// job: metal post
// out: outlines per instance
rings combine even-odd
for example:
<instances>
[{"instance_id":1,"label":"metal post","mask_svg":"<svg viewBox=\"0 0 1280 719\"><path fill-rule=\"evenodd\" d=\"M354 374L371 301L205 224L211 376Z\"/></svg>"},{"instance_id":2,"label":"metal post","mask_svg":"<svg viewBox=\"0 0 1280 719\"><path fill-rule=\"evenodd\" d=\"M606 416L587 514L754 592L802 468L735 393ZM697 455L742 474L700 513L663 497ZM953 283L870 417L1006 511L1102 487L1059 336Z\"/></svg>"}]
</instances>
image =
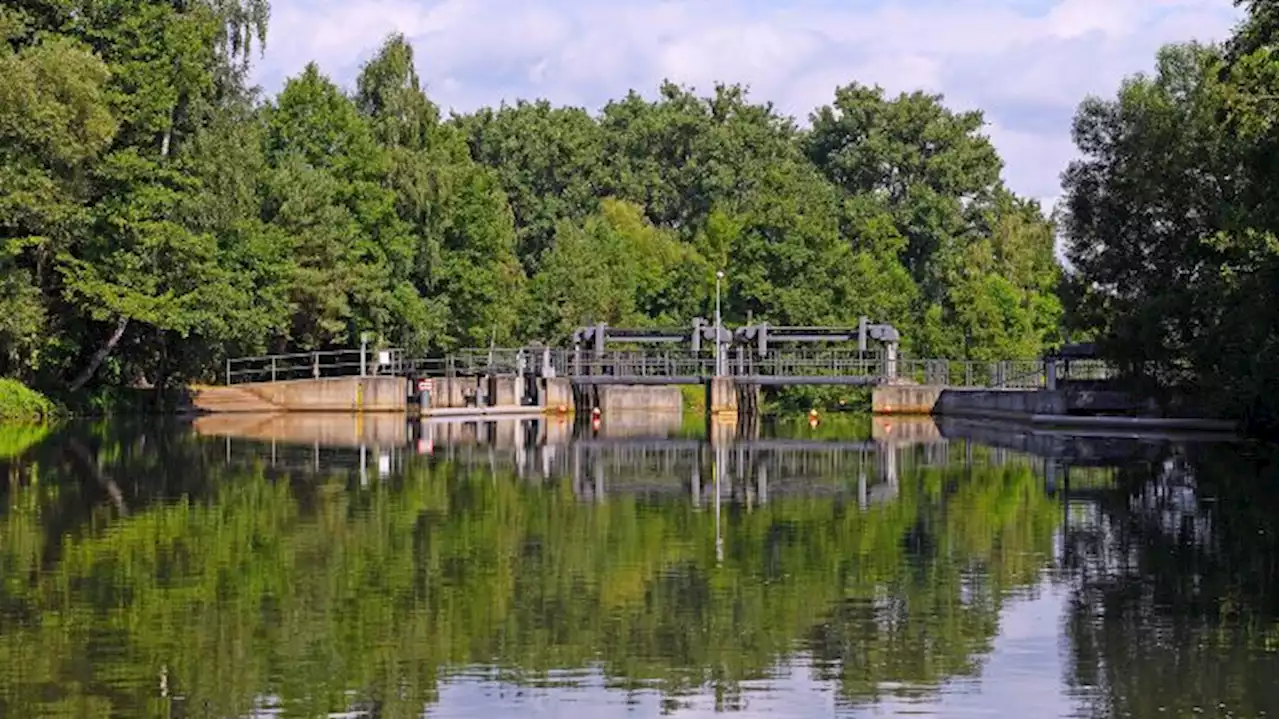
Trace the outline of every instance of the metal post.
<instances>
[{"instance_id":1,"label":"metal post","mask_svg":"<svg viewBox=\"0 0 1280 719\"><path fill-rule=\"evenodd\" d=\"M1045 375L1046 389L1050 391L1056 390L1057 378L1056 360L1048 357L1045 361Z\"/></svg>"},{"instance_id":2,"label":"metal post","mask_svg":"<svg viewBox=\"0 0 1280 719\"><path fill-rule=\"evenodd\" d=\"M275 357L272 357L271 362L271 381L275 382L277 378L277 361Z\"/></svg>"},{"instance_id":3,"label":"metal post","mask_svg":"<svg viewBox=\"0 0 1280 719\"><path fill-rule=\"evenodd\" d=\"M313 351L312 356L312 374L314 379L318 379L320 377L319 358L319 354Z\"/></svg>"},{"instance_id":4,"label":"metal post","mask_svg":"<svg viewBox=\"0 0 1280 719\"><path fill-rule=\"evenodd\" d=\"M724 271L717 271L716 275L715 296L715 316L714 320L715 328L715 364L714 375L718 377L723 375L722 365L721 322L721 312L720 285L724 275Z\"/></svg>"},{"instance_id":5,"label":"metal post","mask_svg":"<svg viewBox=\"0 0 1280 719\"><path fill-rule=\"evenodd\" d=\"M360 352L360 376L362 377L366 376L367 364L367 334L362 332L360 336L361 345Z\"/></svg>"},{"instance_id":6,"label":"metal post","mask_svg":"<svg viewBox=\"0 0 1280 719\"><path fill-rule=\"evenodd\" d=\"M228 357L226 360L226 375L225 373L226 380L226 384L229 385L231 384L231 358Z\"/></svg>"}]
</instances>

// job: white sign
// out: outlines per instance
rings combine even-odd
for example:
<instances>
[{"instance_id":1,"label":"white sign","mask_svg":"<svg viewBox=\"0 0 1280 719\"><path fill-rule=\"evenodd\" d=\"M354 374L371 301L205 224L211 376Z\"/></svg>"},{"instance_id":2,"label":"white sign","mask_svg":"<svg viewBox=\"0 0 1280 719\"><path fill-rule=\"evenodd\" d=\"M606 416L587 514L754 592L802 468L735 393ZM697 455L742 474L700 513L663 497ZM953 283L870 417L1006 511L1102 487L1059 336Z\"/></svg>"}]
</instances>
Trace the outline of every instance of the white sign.
<instances>
[{"instance_id":1,"label":"white sign","mask_svg":"<svg viewBox=\"0 0 1280 719\"><path fill-rule=\"evenodd\" d=\"M391 363L391 355L390 351L380 351L378 355L378 360L379 364L383 365L387 365Z\"/></svg>"}]
</instances>

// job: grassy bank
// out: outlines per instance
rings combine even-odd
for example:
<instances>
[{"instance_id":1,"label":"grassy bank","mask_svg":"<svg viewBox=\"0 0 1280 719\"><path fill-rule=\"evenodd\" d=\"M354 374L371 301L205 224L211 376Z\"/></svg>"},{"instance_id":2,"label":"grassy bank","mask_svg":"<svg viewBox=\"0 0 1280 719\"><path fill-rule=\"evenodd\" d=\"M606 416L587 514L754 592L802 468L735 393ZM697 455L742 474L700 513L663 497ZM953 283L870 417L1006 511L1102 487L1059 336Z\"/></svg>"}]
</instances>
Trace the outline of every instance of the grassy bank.
<instances>
[{"instance_id":1,"label":"grassy bank","mask_svg":"<svg viewBox=\"0 0 1280 719\"><path fill-rule=\"evenodd\" d=\"M52 401L42 394L25 386L16 380L0 378L0 421L27 421L31 422L50 419L56 414L56 407Z\"/></svg>"}]
</instances>

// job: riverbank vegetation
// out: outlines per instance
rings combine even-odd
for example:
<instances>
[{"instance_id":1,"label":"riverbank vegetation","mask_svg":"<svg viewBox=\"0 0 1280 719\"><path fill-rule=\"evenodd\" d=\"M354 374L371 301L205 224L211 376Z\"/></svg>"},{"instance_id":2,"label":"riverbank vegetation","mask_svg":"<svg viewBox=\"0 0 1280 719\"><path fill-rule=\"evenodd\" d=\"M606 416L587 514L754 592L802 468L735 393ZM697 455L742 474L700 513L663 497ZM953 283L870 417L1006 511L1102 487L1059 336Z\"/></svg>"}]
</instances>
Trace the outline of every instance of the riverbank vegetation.
<instances>
[{"instance_id":1,"label":"riverbank vegetation","mask_svg":"<svg viewBox=\"0 0 1280 719\"><path fill-rule=\"evenodd\" d=\"M50 419L55 413L55 405L45 396L12 379L0 378L0 422L9 421L31 422Z\"/></svg>"},{"instance_id":2,"label":"riverbank vegetation","mask_svg":"<svg viewBox=\"0 0 1280 719\"><path fill-rule=\"evenodd\" d=\"M1246 19L1224 45L1185 44L1162 49L1153 74L1126 79L1114 99L1091 98L1081 105L1072 130L1082 155L1063 175L1065 198L1060 224L1071 265L1067 322L1096 336L1104 353L1155 394L1194 402L1217 413L1242 415L1258 430L1275 437L1278 389L1277 382L1277 197L1277 3L1273 0L1251 0Z\"/></svg>"},{"instance_id":3,"label":"riverbank vegetation","mask_svg":"<svg viewBox=\"0 0 1280 719\"><path fill-rule=\"evenodd\" d=\"M248 67L267 31L265 0L23 6L0 9L0 347L0 373L60 396L214 379L226 356L353 346L362 332L420 353L527 341L560 342L582 322L678 325L711 313L715 270L726 271L722 305L727 322L853 325L862 314L900 327L909 355L983 360L1033 357L1074 331L1100 338L1107 353L1166 388L1230 381L1229 391L1246 395L1271 365L1254 359L1276 334L1237 325L1276 315L1235 311L1235 303L1275 298L1275 195L1274 50L1274 1L1250 4L1250 19L1228 46L1169 50L1157 79L1128 81L1117 102L1086 101L1076 126L1085 159L1068 170L1065 233L1077 271L1067 285L1054 254L1055 226L1040 205L1007 189L981 112L950 109L942 97L919 92L894 97L850 79L801 124L735 85L716 86L705 96L668 82L645 96L633 91L594 112L535 100L446 117L422 89L409 43L393 34L344 89L312 63L271 96L248 87ZM1144 158L1136 167L1106 159L1116 154ZM1185 182L1157 182L1171 172Z\"/></svg>"}]
</instances>

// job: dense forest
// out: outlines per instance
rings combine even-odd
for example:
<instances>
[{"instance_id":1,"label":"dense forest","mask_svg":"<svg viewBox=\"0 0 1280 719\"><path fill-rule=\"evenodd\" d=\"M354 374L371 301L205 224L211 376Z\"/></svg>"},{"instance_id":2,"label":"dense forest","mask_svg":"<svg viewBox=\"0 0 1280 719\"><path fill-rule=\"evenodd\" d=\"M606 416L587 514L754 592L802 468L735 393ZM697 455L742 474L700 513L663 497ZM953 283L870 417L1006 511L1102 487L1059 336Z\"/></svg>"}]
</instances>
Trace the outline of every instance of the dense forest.
<instances>
[{"instance_id":1,"label":"dense forest","mask_svg":"<svg viewBox=\"0 0 1280 719\"><path fill-rule=\"evenodd\" d=\"M1228 384L1236 407L1276 401L1276 2L1257 0L1228 44L1172 47L1161 54L1156 76L1130 79L1115 100L1084 102L1074 128L1083 157L1064 174L1066 202L1057 226L1039 205L1007 189L981 112L949 110L942 97L919 92L894 97L852 79L801 124L734 85L717 86L708 97L667 82L650 98L633 91L594 113L533 100L444 118L420 83L409 42L390 36L346 89L312 63L269 98L248 85L250 63L266 38L266 0L193 0L181 3L26 0L0 11L0 374L61 395L213 379L225 356L352 346L362 331L420 353L529 341L558 342L582 322L680 325L710 312L715 271L725 271L724 310L730 324L752 318L778 324L852 324L863 314L898 326L914 356L984 359L1032 357L1067 338L1098 338L1111 357L1164 391ZM1054 257L1055 234L1065 238L1074 270L1067 276Z\"/></svg>"},{"instance_id":2,"label":"dense forest","mask_svg":"<svg viewBox=\"0 0 1280 719\"><path fill-rule=\"evenodd\" d=\"M409 43L392 35L346 91L310 64L274 97L261 98L245 86L246 63L265 28L250 21L266 8L195 3L183 9L140 3L127 12L9 15L7 75L18 79L3 128L11 142L5 183L6 287L5 370L31 380L130 382L201 377L225 355L353 345L362 330L423 353L532 340L559 341L583 322L684 324L711 311L714 273L727 272L723 310L731 323L752 316L778 324L853 323L861 313L905 326L910 350L927 356L1025 357L1055 338L1060 314L1052 229L1037 206L1013 195L1000 182L1001 162L977 113L954 113L925 93L894 98L855 84L842 88L805 131L737 86L718 86L710 98L667 83L652 102L633 92L593 114L529 101L445 119L420 86Z\"/></svg>"}]
</instances>

